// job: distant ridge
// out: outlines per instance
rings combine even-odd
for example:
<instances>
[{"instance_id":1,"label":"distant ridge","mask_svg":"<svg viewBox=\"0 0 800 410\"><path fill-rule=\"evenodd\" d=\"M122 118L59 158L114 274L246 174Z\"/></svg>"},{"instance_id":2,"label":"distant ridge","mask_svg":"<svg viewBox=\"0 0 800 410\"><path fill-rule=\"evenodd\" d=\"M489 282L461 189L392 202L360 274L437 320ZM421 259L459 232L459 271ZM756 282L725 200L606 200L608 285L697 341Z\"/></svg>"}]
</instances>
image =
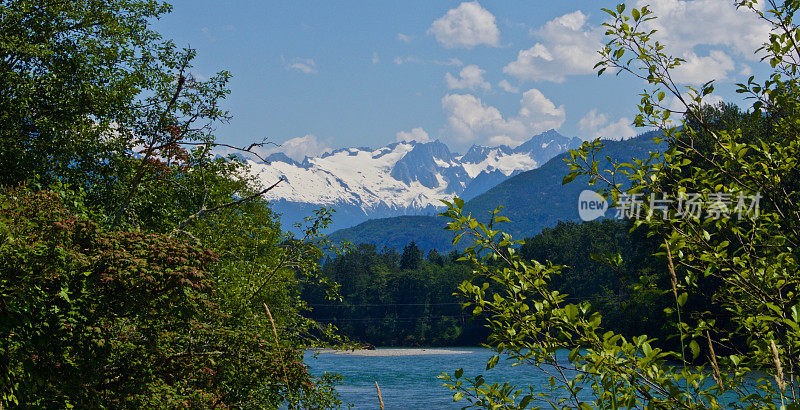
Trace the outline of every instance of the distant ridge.
<instances>
[{"instance_id":1,"label":"distant ridge","mask_svg":"<svg viewBox=\"0 0 800 410\"><path fill-rule=\"evenodd\" d=\"M447 145L437 140L430 142L396 142L380 148L344 148L298 161L280 153L270 155L267 162L248 161L252 172L263 184L268 185L283 177L287 180L265 195L275 211L281 213L283 226L291 229L291 225L322 206L335 209L334 229L349 227L370 219L393 216L434 214L442 206L440 201L457 195L467 198L475 197L510 177L538 167L554 156L580 144L581 139L564 137L553 129L532 137L529 141L513 149L507 146L488 147L473 145L464 156L451 152Z\"/></svg>"},{"instance_id":2,"label":"distant ridge","mask_svg":"<svg viewBox=\"0 0 800 410\"><path fill-rule=\"evenodd\" d=\"M521 173L506 180L466 202L464 208L479 220L486 221L490 212L498 206L504 206L501 214L511 219L511 223L502 224L500 228L519 239L537 234L544 228L554 226L560 221L578 221L577 200L581 191L591 188L586 177L581 177L566 185L562 185L563 178L568 172L569 168L564 159L569 156L566 152L551 159L539 168ZM448 220L437 216L419 216L412 220L400 218L386 218L367 221L354 227L336 231L328 237L334 240L348 240L355 243L366 242L381 247L400 248L412 240L423 249L449 250L453 248L451 244L452 234L442 229ZM655 130L624 141L604 140L603 159L607 155L617 161L629 161L633 158L646 158L650 152L664 150L664 142L657 146L651 139L658 134ZM600 163L600 169L609 169L608 161L604 159Z\"/></svg>"}]
</instances>

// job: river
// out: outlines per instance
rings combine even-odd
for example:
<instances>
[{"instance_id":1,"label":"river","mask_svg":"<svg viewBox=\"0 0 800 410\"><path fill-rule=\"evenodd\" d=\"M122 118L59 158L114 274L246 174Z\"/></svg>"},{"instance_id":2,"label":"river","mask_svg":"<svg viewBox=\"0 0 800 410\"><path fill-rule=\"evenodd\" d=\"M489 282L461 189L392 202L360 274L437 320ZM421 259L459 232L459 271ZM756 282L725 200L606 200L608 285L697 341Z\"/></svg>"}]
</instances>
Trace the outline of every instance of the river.
<instances>
[{"instance_id":1,"label":"river","mask_svg":"<svg viewBox=\"0 0 800 410\"><path fill-rule=\"evenodd\" d=\"M459 409L468 404L465 400L454 402L452 398L453 392L442 386L443 381L437 378L443 371L452 375L457 368L464 368L464 378L483 374L487 383L512 381L520 386L547 386L547 376L537 369L530 366L512 366L503 360L489 372L485 368L487 360L493 355L493 351L483 348L405 349L380 349L353 354L346 354L323 351L315 357L312 352L307 352L305 362L311 367L313 374L320 374L325 371L341 374L344 382L336 388L344 402L353 404L355 409L376 409L380 406L374 384L378 382L386 409Z\"/></svg>"}]
</instances>

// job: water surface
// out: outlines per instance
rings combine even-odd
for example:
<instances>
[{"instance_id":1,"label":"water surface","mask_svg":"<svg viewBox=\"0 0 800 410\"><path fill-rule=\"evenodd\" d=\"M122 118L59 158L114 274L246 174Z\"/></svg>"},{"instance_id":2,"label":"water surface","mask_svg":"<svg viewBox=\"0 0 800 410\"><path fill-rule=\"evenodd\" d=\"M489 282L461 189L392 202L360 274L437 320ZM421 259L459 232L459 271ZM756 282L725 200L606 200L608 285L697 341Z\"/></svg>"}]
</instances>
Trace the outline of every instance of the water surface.
<instances>
[{"instance_id":1,"label":"water surface","mask_svg":"<svg viewBox=\"0 0 800 410\"><path fill-rule=\"evenodd\" d=\"M532 366L512 366L502 360L496 367L489 371L485 370L486 362L493 354L492 350L481 348L458 348L428 349L404 349L394 352L390 349L378 349L368 355L338 354L326 352L320 353L315 358L311 352L307 353L305 361L316 375L326 371L340 374L344 379L337 389L344 402L353 404L355 409L374 409L379 408L375 382L379 384L386 409L436 409L461 408L468 403L464 400L453 402L452 391L442 386L443 380L436 378L444 371L452 375L457 368L463 368L465 377L473 377L482 373L488 383L510 381L522 385L547 386L547 376Z\"/></svg>"}]
</instances>

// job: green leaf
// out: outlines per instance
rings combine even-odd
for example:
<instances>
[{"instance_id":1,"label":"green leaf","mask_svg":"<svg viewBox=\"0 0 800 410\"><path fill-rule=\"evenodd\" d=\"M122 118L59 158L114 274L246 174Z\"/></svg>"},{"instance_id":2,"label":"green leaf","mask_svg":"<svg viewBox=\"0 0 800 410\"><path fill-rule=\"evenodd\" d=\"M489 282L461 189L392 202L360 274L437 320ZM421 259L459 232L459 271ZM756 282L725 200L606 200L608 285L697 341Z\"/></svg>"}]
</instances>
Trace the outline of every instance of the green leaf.
<instances>
[{"instance_id":1,"label":"green leaf","mask_svg":"<svg viewBox=\"0 0 800 410\"><path fill-rule=\"evenodd\" d=\"M682 307L683 306L684 306L687 301L688 297L688 293L684 292L678 296L677 301L678 305Z\"/></svg>"},{"instance_id":2,"label":"green leaf","mask_svg":"<svg viewBox=\"0 0 800 410\"><path fill-rule=\"evenodd\" d=\"M458 379L462 377L463 373L463 368L460 368L456 370L454 374L455 378Z\"/></svg>"},{"instance_id":3,"label":"green leaf","mask_svg":"<svg viewBox=\"0 0 800 410\"><path fill-rule=\"evenodd\" d=\"M645 341L642 345L642 350L645 357L650 357L653 353L652 347L646 342Z\"/></svg>"},{"instance_id":4,"label":"green leaf","mask_svg":"<svg viewBox=\"0 0 800 410\"><path fill-rule=\"evenodd\" d=\"M573 304L569 304L564 307L564 311L566 314L568 319L571 321L575 320L578 314L578 310L577 306Z\"/></svg>"},{"instance_id":5,"label":"green leaf","mask_svg":"<svg viewBox=\"0 0 800 410\"><path fill-rule=\"evenodd\" d=\"M500 356L498 355L494 355L488 360L486 366L486 370L489 370L496 366L499 360Z\"/></svg>"},{"instance_id":6,"label":"green leaf","mask_svg":"<svg viewBox=\"0 0 800 410\"><path fill-rule=\"evenodd\" d=\"M689 345L689 346L691 350L693 359L695 359L699 356L700 352L700 348L698 343L694 340L692 340Z\"/></svg>"}]
</instances>

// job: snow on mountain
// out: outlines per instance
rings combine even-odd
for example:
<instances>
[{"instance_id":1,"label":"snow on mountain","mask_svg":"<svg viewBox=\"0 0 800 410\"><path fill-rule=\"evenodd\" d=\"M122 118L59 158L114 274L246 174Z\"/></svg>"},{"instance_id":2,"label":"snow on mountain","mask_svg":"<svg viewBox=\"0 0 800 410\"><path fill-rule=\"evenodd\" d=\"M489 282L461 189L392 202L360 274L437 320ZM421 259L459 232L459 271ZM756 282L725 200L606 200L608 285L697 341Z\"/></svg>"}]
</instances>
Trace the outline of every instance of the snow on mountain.
<instances>
[{"instance_id":1,"label":"snow on mountain","mask_svg":"<svg viewBox=\"0 0 800 410\"><path fill-rule=\"evenodd\" d=\"M400 215L431 213L441 206L440 199L450 199L457 194L468 199L485 191L517 173L536 168L557 154L581 144L578 138L566 138L552 130L536 136L514 149L504 146L493 147L473 146L462 157L452 153L444 143L436 141L426 143L400 142L376 149L364 148L344 148L316 157L307 157L301 164L281 154L273 154L268 159L269 163L250 161L251 170L266 186L283 177L287 180L265 194L265 199L272 201L275 209L284 214L284 225L300 219L314 207L326 206L336 208L335 228L350 226L371 218Z\"/></svg>"}]
</instances>

